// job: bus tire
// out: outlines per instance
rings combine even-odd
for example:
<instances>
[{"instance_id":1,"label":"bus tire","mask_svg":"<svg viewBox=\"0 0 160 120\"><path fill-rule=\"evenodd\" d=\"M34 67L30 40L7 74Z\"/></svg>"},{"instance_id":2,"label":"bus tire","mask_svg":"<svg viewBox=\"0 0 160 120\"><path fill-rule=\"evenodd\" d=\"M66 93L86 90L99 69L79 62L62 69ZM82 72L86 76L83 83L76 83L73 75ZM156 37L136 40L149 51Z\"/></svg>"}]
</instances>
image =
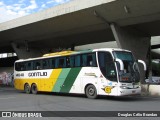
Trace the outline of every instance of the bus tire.
<instances>
[{"instance_id":1,"label":"bus tire","mask_svg":"<svg viewBox=\"0 0 160 120\"><path fill-rule=\"evenodd\" d=\"M31 88L31 92L34 94L37 94L38 92L37 85L36 84L32 84Z\"/></svg>"},{"instance_id":2,"label":"bus tire","mask_svg":"<svg viewBox=\"0 0 160 120\"><path fill-rule=\"evenodd\" d=\"M30 87L28 83L27 82L24 86L24 89L25 93L30 94L31 92L31 91Z\"/></svg>"},{"instance_id":3,"label":"bus tire","mask_svg":"<svg viewBox=\"0 0 160 120\"><path fill-rule=\"evenodd\" d=\"M97 98L97 91L95 86L93 85L88 85L85 90L85 94L88 98L93 99Z\"/></svg>"}]
</instances>

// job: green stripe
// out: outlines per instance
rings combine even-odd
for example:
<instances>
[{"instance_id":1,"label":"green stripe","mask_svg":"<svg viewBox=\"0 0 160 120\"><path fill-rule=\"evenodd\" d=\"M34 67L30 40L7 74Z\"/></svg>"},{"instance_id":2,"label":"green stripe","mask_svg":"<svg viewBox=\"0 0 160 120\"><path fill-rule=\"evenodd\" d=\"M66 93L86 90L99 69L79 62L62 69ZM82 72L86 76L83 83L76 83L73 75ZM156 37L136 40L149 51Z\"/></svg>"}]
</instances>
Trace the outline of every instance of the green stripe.
<instances>
[{"instance_id":1,"label":"green stripe","mask_svg":"<svg viewBox=\"0 0 160 120\"><path fill-rule=\"evenodd\" d=\"M61 92L69 93L70 90L78 75L81 69L82 68L72 68L69 73L65 81L64 80L64 85L63 83L64 87L63 85L60 91Z\"/></svg>"},{"instance_id":2,"label":"green stripe","mask_svg":"<svg viewBox=\"0 0 160 120\"><path fill-rule=\"evenodd\" d=\"M63 68L55 84L53 89L51 90L54 92L60 92L60 90L67 76L71 69L72 68L65 68L64 70Z\"/></svg>"}]
</instances>

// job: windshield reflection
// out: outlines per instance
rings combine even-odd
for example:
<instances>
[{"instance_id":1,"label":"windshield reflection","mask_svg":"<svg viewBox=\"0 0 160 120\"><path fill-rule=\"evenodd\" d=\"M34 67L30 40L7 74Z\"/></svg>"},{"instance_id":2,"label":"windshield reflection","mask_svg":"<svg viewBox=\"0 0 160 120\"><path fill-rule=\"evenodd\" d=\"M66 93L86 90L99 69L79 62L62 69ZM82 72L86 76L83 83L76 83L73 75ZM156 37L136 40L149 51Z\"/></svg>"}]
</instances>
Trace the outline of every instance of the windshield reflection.
<instances>
[{"instance_id":1,"label":"windshield reflection","mask_svg":"<svg viewBox=\"0 0 160 120\"><path fill-rule=\"evenodd\" d=\"M133 56L131 52L121 51L114 51L113 53L114 57L122 60L124 65L124 71L120 71L120 65L117 61L117 65L119 72L119 81L122 82L127 82L129 83L134 82L138 82L140 81L140 77L138 65Z\"/></svg>"}]
</instances>

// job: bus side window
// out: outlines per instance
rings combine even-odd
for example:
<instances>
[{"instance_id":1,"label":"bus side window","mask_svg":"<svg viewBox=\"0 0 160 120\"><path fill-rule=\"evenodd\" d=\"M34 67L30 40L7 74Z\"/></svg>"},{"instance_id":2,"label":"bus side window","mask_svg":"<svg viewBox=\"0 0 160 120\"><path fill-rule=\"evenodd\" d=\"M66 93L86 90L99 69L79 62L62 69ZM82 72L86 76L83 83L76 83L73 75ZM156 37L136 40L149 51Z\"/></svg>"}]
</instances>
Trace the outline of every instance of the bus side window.
<instances>
[{"instance_id":1,"label":"bus side window","mask_svg":"<svg viewBox=\"0 0 160 120\"><path fill-rule=\"evenodd\" d=\"M56 58L55 61L55 68L58 68L59 62L59 58Z\"/></svg>"},{"instance_id":2,"label":"bus side window","mask_svg":"<svg viewBox=\"0 0 160 120\"><path fill-rule=\"evenodd\" d=\"M34 61L34 70L38 70L42 69L41 64L41 60L37 60L39 61Z\"/></svg>"},{"instance_id":3,"label":"bus side window","mask_svg":"<svg viewBox=\"0 0 160 120\"><path fill-rule=\"evenodd\" d=\"M70 67L70 57L66 57L66 67Z\"/></svg>"},{"instance_id":4,"label":"bus side window","mask_svg":"<svg viewBox=\"0 0 160 120\"><path fill-rule=\"evenodd\" d=\"M74 56L70 56L70 67L74 67L75 61L75 57Z\"/></svg>"},{"instance_id":5,"label":"bus side window","mask_svg":"<svg viewBox=\"0 0 160 120\"><path fill-rule=\"evenodd\" d=\"M15 63L15 70L18 71L19 71L20 67L18 63Z\"/></svg>"},{"instance_id":6,"label":"bus side window","mask_svg":"<svg viewBox=\"0 0 160 120\"><path fill-rule=\"evenodd\" d=\"M97 66L96 59L96 54L94 53L90 53L92 54L88 54L87 57L87 66L91 66L96 67Z\"/></svg>"},{"instance_id":7,"label":"bus side window","mask_svg":"<svg viewBox=\"0 0 160 120\"><path fill-rule=\"evenodd\" d=\"M61 58L56 58L55 63L55 67L58 68L65 68L66 66L66 58L64 57L59 57Z\"/></svg>"},{"instance_id":8,"label":"bus side window","mask_svg":"<svg viewBox=\"0 0 160 120\"><path fill-rule=\"evenodd\" d=\"M59 59L59 68L65 68L66 66L66 58L64 57L60 58Z\"/></svg>"},{"instance_id":9,"label":"bus side window","mask_svg":"<svg viewBox=\"0 0 160 120\"><path fill-rule=\"evenodd\" d=\"M22 63L21 67L21 71L25 71L26 68L24 63Z\"/></svg>"},{"instance_id":10,"label":"bus side window","mask_svg":"<svg viewBox=\"0 0 160 120\"><path fill-rule=\"evenodd\" d=\"M93 67L97 66L96 61L96 54L94 53L91 53L87 54L83 54L82 57L82 65L83 67L88 66L95 66Z\"/></svg>"},{"instance_id":11,"label":"bus side window","mask_svg":"<svg viewBox=\"0 0 160 120\"><path fill-rule=\"evenodd\" d=\"M70 68L68 67L74 67L74 63L75 59L74 61L74 56L68 56L70 57L66 57L66 67Z\"/></svg>"},{"instance_id":12,"label":"bus side window","mask_svg":"<svg viewBox=\"0 0 160 120\"><path fill-rule=\"evenodd\" d=\"M49 69L49 60L48 59L44 59L42 62L42 68L45 69Z\"/></svg>"},{"instance_id":13,"label":"bus side window","mask_svg":"<svg viewBox=\"0 0 160 120\"><path fill-rule=\"evenodd\" d=\"M78 56L75 56L75 67L80 67L81 65L81 61L80 57L81 59L80 55L76 55Z\"/></svg>"},{"instance_id":14,"label":"bus side window","mask_svg":"<svg viewBox=\"0 0 160 120\"><path fill-rule=\"evenodd\" d=\"M51 66L50 64L52 70L53 69L55 68L55 59L53 57L50 61Z\"/></svg>"},{"instance_id":15,"label":"bus side window","mask_svg":"<svg viewBox=\"0 0 160 120\"><path fill-rule=\"evenodd\" d=\"M32 62L26 62L26 70L32 70Z\"/></svg>"},{"instance_id":16,"label":"bus side window","mask_svg":"<svg viewBox=\"0 0 160 120\"><path fill-rule=\"evenodd\" d=\"M82 65L80 65L84 67L87 66L87 54L83 54L82 57Z\"/></svg>"},{"instance_id":17,"label":"bus side window","mask_svg":"<svg viewBox=\"0 0 160 120\"><path fill-rule=\"evenodd\" d=\"M87 66L93 66L93 61L92 54L88 54L87 57Z\"/></svg>"},{"instance_id":18,"label":"bus side window","mask_svg":"<svg viewBox=\"0 0 160 120\"><path fill-rule=\"evenodd\" d=\"M96 53L93 53L92 55L93 63L93 67L97 67L97 62L96 57Z\"/></svg>"},{"instance_id":19,"label":"bus side window","mask_svg":"<svg viewBox=\"0 0 160 120\"><path fill-rule=\"evenodd\" d=\"M15 70L18 71L24 71L25 69L24 63L15 63Z\"/></svg>"}]
</instances>

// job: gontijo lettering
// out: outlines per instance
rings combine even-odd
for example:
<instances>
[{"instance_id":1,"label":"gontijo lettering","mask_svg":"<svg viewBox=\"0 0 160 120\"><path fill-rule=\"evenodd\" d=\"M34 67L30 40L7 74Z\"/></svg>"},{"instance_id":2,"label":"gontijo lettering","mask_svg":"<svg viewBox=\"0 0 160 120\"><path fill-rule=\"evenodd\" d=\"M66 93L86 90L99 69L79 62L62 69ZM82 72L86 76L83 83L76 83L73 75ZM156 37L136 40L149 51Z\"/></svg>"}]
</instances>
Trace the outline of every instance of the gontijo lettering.
<instances>
[{"instance_id":1,"label":"gontijo lettering","mask_svg":"<svg viewBox=\"0 0 160 120\"><path fill-rule=\"evenodd\" d=\"M29 72L28 75L29 77L42 76L47 76L47 72Z\"/></svg>"}]
</instances>

